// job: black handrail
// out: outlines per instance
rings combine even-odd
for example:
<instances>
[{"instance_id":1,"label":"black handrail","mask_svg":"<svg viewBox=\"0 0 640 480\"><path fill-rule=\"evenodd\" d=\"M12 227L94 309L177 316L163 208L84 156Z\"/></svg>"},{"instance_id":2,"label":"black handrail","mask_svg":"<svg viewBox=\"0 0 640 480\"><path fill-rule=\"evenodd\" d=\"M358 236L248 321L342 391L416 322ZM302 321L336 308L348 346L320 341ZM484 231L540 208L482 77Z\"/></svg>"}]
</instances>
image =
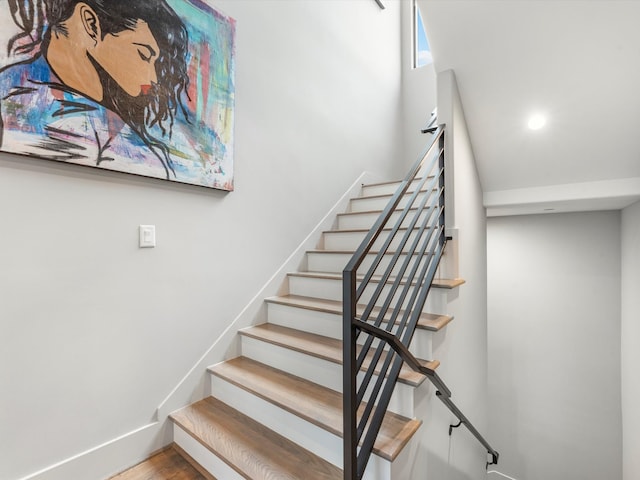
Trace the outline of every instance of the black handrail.
<instances>
[{"instance_id":1,"label":"black handrail","mask_svg":"<svg viewBox=\"0 0 640 480\"><path fill-rule=\"evenodd\" d=\"M410 170L343 272L343 309L344 373L343 381L344 407L344 480L358 480L363 476L403 363L426 376L436 387L438 397L487 449L493 460L497 464L499 453L492 448L451 400L451 392L435 371L424 366L410 353L409 348L446 244L444 198L444 125L427 129L433 134L432 141ZM367 256L371 256L376 242L382 243L366 272L359 276L357 272ZM365 293L373 291L363 311L357 316L357 304ZM368 335L360 347L356 347L356 340L360 334ZM369 366L359 380L357 374L362 371L365 359L369 360ZM389 224L393 224L384 241L382 235ZM394 252L389 251L394 240L398 243ZM404 199L404 207L398 207ZM401 230L403 234L396 240Z\"/></svg>"}]
</instances>

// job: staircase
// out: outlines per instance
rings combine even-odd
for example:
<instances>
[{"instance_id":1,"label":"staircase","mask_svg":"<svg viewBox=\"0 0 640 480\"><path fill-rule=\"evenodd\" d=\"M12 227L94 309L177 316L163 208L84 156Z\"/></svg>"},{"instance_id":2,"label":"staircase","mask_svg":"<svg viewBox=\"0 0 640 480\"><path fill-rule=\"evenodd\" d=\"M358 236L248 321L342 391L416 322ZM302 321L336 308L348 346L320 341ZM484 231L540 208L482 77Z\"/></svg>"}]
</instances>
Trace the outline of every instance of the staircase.
<instances>
[{"instance_id":1,"label":"staircase","mask_svg":"<svg viewBox=\"0 0 640 480\"><path fill-rule=\"evenodd\" d=\"M342 270L397 188L398 182L363 186L361 196L351 200L349 211L338 216L333 230L324 233L317 250L307 252L305 270L288 274L289 295L266 298L268 323L241 330L241 356L210 367L211 396L173 413L174 443L188 460L217 479L343 479L342 358ZM414 418L414 406L420 396L430 391L419 388L425 380L424 376L404 367L373 449L373 453L364 475L365 479L403 479L400 462L394 462L414 437L423 421ZM436 281L425 310L438 313L422 313L411 349L423 366L433 370L440 364L434 358L432 336L453 319L441 313L446 311L446 295L438 294L437 290L455 288L463 282L454 279Z\"/></svg>"}]
</instances>

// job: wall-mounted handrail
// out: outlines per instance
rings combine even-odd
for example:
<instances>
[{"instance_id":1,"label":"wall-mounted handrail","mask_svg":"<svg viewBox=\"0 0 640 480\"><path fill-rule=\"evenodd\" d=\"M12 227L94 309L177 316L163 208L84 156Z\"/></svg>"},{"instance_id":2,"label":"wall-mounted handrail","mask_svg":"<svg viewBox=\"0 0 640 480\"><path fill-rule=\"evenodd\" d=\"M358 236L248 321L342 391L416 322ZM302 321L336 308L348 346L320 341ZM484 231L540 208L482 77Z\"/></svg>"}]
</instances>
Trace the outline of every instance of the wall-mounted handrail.
<instances>
[{"instance_id":1,"label":"wall-mounted handrail","mask_svg":"<svg viewBox=\"0 0 640 480\"><path fill-rule=\"evenodd\" d=\"M344 432L344 480L358 480L362 478L387 409L403 363L426 376L436 387L438 397L487 449L495 464L499 453L492 448L451 400L451 392L435 371L424 366L408 350L419 321L446 244L444 192L444 125L434 126L438 119L432 118L427 130L434 135L431 142L412 167L363 241L343 272L343 307L344 375L343 380ZM363 307L357 307L365 297L369 298ZM360 335L365 335L359 346L355 343ZM369 364L364 372L365 359ZM365 259L370 259L365 270ZM358 275L359 268L366 271Z\"/></svg>"},{"instance_id":2,"label":"wall-mounted handrail","mask_svg":"<svg viewBox=\"0 0 640 480\"><path fill-rule=\"evenodd\" d=\"M386 342L402 358L404 362L414 370L428 377L437 390L436 394L440 399L450 410L470 431L487 450L492 457L492 464L498 464L499 453L490 446L490 445L473 425L450 399L451 392L446 385L435 371L421 364L413 355L406 346L393 335L386 331L367 323L356 319L355 323L357 327Z\"/></svg>"}]
</instances>

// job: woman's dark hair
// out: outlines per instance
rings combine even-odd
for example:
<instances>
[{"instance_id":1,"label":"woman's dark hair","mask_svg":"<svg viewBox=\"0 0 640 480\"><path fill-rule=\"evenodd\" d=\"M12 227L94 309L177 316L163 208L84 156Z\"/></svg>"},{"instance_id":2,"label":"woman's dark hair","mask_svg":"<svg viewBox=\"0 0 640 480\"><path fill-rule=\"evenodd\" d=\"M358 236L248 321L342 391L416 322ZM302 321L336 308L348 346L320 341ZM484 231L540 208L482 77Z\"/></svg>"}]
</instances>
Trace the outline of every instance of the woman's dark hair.
<instances>
[{"instance_id":1,"label":"woman's dark hair","mask_svg":"<svg viewBox=\"0 0 640 480\"><path fill-rule=\"evenodd\" d=\"M41 42L45 24L45 0L8 0L11 15L16 25L20 28L21 32L10 39L7 46L7 54L12 55L28 54L38 49Z\"/></svg>"},{"instance_id":2,"label":"woman's dark hair","mask_svg":"<svg viewBox=\"0 0 640 480\"><path fill-rule=\"evenodd\" d=\"M77 4L84 3L93 9L99 17L102 37L127 30L134 30L139 19L146 22L159 47L159 55L155 63L157 82L148 94L140 97L130 97L103 71L98 73L106 80L104 105L116 113L139 134L148 145L161 151L162 161L166 171L173 170L166 145L152 136L148 130L157 127L163 135L170 137L176 116L181 113L188 122L188 116L182 97L188 97L187 89L189 84L187 67L188 45L188 33L182 21L164 0L8 0L12 17L22 32L11 39L8 46L10 54L36 54L39 48L45 50L52 33L67 35L64 23L71 17Z\"/></svg>"}]
</instances>

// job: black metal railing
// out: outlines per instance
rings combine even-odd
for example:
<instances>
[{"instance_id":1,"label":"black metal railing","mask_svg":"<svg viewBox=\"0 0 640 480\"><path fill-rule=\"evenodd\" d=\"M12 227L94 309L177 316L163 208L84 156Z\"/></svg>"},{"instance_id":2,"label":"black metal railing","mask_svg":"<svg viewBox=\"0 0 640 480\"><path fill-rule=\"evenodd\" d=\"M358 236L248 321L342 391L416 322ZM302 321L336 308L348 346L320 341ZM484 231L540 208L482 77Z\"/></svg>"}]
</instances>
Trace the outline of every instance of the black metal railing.
<instances>
[{"instance_id":1,"label":"black metal railing","mask_svg":"<svg viewBox=\"0 0 640 480\"><path fill-rule=\"evenodd\" d=\"M343 379L344 409L344 480L357 480L362 478L384 418L403 363L426 376L435 385L438 397L487 449L492 458L492 463L497 463L498 453L490 446L451 400L451 393L435 371L422 365L408 350L446 245L444 191L444 126L435 126L435 116L426 129L434 138L410 170L343 272L343 305L344 375ZM365 359L369 366L364 369ZM365 273L359 274L360 267Z\"/></svg>"}]
</instances>

